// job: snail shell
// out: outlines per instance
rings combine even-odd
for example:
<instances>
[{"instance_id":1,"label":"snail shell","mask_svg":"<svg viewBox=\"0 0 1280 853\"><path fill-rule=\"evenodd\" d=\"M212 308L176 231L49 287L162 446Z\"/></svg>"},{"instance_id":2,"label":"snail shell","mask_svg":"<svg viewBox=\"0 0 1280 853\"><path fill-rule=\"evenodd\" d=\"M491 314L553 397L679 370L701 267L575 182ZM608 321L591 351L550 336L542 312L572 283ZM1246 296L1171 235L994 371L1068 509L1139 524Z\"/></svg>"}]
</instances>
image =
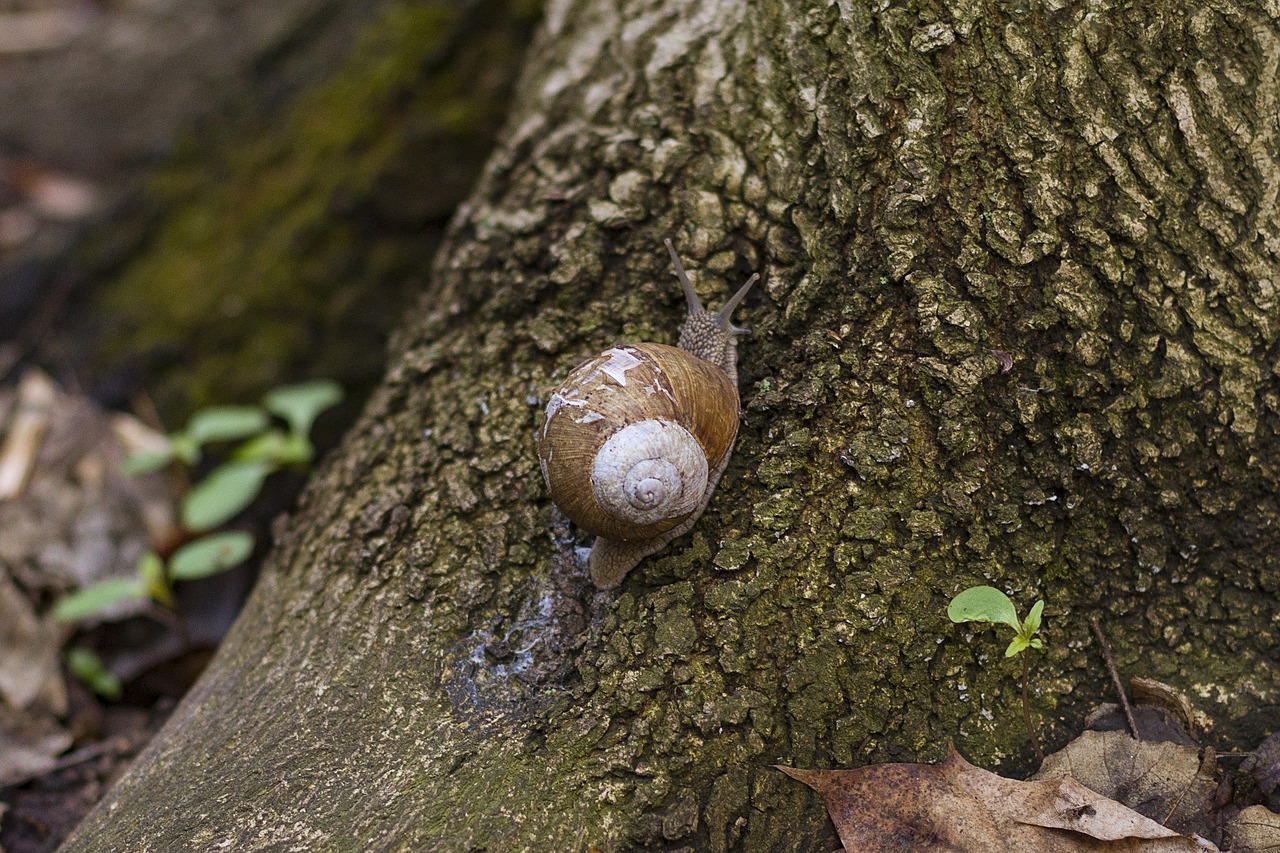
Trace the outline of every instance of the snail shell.
<instances>
[{"instance_id":1,"label":"snail shell","mask_svg":"<svg viewBox=\"0 0 1280 853\"><path fill-rule=\"evenodd\" d=\"M731 325L732 314L759 276L754 274L715 314L702 307L670 240L665 241L689 307L677 347L648 343L614 347L576 367L552 395L537 440L541 469L555 504L580 527L597 535L586 565L592 580L601 590L616 587L631 568L688 530L702 513L727 465L739 425L735 336L746 331Z\"/></svg>"},{"instance_id":2,"label":"snail shell","mask_svg":"<svg viewBox=\"0 0 1280 853\"><path fill-rule=\"evenodd\" d=\"M554 502L580 527L605 539L632 542L650 540L680 525L703 507L711 472L720 470L733 446L739 423L739 394L726 373L713 364L680 349L660 344L645 343L614 347L578 366L552 395L538 442L539 459Z\"/></svg>"}]
</instances>

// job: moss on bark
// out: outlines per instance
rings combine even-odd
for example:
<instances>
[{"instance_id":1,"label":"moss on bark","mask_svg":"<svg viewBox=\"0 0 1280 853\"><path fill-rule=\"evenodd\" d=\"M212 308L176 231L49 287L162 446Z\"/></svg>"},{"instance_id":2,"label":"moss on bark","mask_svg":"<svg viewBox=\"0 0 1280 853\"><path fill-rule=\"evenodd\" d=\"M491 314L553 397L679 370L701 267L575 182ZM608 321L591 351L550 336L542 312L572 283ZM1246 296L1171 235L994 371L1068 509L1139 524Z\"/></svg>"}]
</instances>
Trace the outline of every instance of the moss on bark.
<instances>
[{"instance_id":1,"label":"moss on bark","mask_svg":"<svg viewBox=\"0 0 1280 853\"><path fill-rule=\"evenodd\" d=\"M140 249L129 247L124 265L93 291L90 314L98 366L140 358L154 366L150 388L163 410L179 416L197 405L254 400L267 388L302 377L327 376L365 393L383 372L387 334L418 292L448 217L471 189L503 119L511 84L536 13L516 3L392 2L367 25L341 66L303 90L286 109L247 108L220 124L212 119L185 139L176 156L149 181L143 206L153 221L135 215L127 226L146 226ZM103 259L118 251L119 235L108 232L81 251L89 259Z\"/></svg>"},{"instance_id":2,"label":"moss on bark","mask_svg":"<svg viewBox=\"0 0 1280 853\"><path fill-rule=\"evenodd\" d=\"M425 297L396 340L393 370L279 542L272 565L218 658L162 734L67 849L161 849L229 843L246 851L296 843L336 849L819 849L834 842L818 800L768 765L832 766L939 757L950 739L978 764L1017 770L1028 760L1014 679L994 635L947 623L944 605L958 589L984 581L1006 588L1024 608L1045 597L1048 650L1037 667L1033 703L1052 745L1110 690L1085 626L1101 614L1122 669L1162 678L1200 695L1222 738L1252 744L1277 700L1276 436L1276 86L1280 33L1262 5L1165 2L1080 8L1059 4L756 5L607 4L570 0L550 6L501 144L437 259ZM681 308L660 244L673 235L705 299L758 268L766 281L744 310L754 334L740 347L745 423L725 480L693 533L642 565L615 594L589 590L545 494L531 446L543 396L578 358L619 340L672 340Z\"/></svg>"}]
</instances>

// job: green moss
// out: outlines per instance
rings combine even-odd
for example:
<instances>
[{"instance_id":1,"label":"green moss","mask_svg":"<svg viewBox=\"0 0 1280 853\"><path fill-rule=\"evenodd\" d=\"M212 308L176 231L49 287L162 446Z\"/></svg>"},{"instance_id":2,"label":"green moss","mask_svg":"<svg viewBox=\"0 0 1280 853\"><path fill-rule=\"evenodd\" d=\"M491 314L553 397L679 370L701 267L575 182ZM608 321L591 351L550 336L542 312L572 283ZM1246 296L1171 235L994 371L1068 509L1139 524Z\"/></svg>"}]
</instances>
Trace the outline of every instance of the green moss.
<instances>
[{"instance_id":1,"label":"green moss","mask_svg":"<svg viewBox=\"0 0 1280 853\"><path fill-rule=\"evenodd\" d=\"M151 203L164 213L143 251L98 293L99 311L111 321L103 348L110 361L139 353L180 354L180 363L159 369L151 390L176 421L193 405L255 398L265 388L301 374L331 376L357 389L379 375L387 331L410 301L429 262L441 223L469 186L503 112L506 94L528 21L493 3L491 27L459 45L457 9L450 3L395 3L368 25L348 59L328 80L308 88L279 116L248 115L208 128L205 139L190 138L148 187ZM412 162L421 156L437 166L421 171Z\"/></svg>"}]
</instances>

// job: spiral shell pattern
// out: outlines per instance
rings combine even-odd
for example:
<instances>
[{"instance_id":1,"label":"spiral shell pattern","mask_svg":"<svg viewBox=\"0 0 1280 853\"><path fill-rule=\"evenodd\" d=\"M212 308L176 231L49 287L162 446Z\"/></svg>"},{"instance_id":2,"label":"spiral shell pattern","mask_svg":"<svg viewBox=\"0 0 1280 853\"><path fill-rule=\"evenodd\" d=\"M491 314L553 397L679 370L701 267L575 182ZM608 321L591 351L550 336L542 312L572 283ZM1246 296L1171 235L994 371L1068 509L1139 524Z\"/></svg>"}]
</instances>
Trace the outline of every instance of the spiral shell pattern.
<instances>
[{"instance_id":1,"label":"spiral shell pattern","mask_svg":"<svg viewBox=\"0 0 1280 853\"><path fill-rule=\"evenodd\" d=\"M737 390L727 374L716 365L674 347L647 343L612 348L576 367L552 395L538 439L538 455L553 501L579 526L596 535L619 541L643 541L672 529L701 509L708 489L709 473L722 463L733 446L739 422Z\"/></svg>"},{"instance_id":2,"label":"spiral shell pattern","mask_svg":"<svg viewBox=\"0 0 1280 853\"><path fill-rule=\"evenodd\" d=\"M658 418L627 425L610 436L597 453L592 470L591 485L596 501L606 513L636 524L649 525L666 518L685 516L697 507L707 484L708 469L705 454L694 436L678 424Z\"/></svg>"}]
</instances>

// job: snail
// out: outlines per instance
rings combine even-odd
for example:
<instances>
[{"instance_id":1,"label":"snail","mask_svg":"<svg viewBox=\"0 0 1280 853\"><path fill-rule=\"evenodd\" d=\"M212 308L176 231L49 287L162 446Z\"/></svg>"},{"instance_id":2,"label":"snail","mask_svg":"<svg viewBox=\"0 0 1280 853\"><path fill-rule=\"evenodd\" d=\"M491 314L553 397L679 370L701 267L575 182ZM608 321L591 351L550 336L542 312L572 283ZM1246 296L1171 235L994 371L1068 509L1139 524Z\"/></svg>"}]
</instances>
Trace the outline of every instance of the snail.
<instances>
[{"instance_id":1,"label":"snail","mask_svg":"<svg viewBox=\"0 0 1280 853\"><path fill-rule=\"evenodd\" d=\"M616 587L634 566L688 531L700 517L728 463L737 433L740 415L736 365L736 335L746 332L730 324L731 316L759 276L753 274L716 314L703 309L669 238L665 244L688 303L677 347L651 343L615 346L577 366L551 396L537 440L538 458L553 501L576 525L597 536L586 563L592 581L600 590Z\"/></svg>"}]
</instances>

